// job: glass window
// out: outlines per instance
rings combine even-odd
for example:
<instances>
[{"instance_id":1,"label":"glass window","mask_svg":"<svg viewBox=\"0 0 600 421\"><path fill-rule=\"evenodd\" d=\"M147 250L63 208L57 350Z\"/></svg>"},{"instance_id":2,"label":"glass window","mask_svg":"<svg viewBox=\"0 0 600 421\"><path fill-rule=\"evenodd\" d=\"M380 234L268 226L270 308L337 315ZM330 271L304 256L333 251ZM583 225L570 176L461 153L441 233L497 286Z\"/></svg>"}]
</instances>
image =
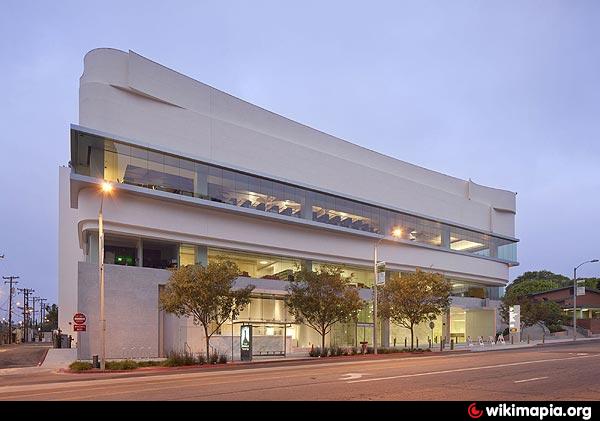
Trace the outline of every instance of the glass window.
<instances>
[{"instance_id":1,"label":"glass window","mask_svg":"<svg viewBox=\"0 0 600 421\"><path fill-rule=\"evenodd\" d=\"M401 239L462 252L513 262L517 261L516 242L402 213L270 180L158 152L89 134L72 131L72 150L71 157L74 170L78 173L153 189L159 189L171 193L204 198L254 210L271 212L286 216L310 219L317 222L366 232L391 234L393 229L401 228Z\"/></svg>"},{"instance_id":2,"label":"glass window","mask_svg":"<svg viewBox=\"0 0 600 421\"><path fill-rule=\"evenodd\" d=\"M196 264L196 247L193 245L189 245L181 244L179 251L179 265L182 266L192 265Z\"/></svg>"}]
</instances>

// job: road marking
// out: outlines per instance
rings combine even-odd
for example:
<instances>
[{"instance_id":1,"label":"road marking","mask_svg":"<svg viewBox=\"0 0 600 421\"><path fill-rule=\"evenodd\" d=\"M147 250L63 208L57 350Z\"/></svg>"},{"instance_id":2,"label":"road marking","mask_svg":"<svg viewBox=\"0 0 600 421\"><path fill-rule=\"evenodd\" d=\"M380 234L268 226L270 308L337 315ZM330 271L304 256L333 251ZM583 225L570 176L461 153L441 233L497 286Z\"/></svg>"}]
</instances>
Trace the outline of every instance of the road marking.
<instances>
[{"instance_id":1,"label":"road marking","mask_svg":"<svg viewBox=\"0 0 600 421\"><path fill-rule=\"evenodd\" d=\"M576 353L576 355L581 356L588 355L588 353Z\"/></svg>"},{"instance_id":2,"label":"road marking","mask_svg":"<svg viewBox=\"0 0 600 421\"><path fill-rule=\"evenodd\" d=\"M357 373L348 373L343 375L338 379L341 380L345 381L359 379L365 374Z\"/></svg>"},{"instance_id":3,"label":"road marking","mask_svg":"<svg viewBox=\"0 0 600 421\"><path fill-rule=\"evenodd\" d=\"M181 380L194 380L198 378L210 377L250 375L257 373L291 371L305 368L307 369L318 370L323 367L335 367L349 365L364 365L369 364L392 363L397 366L400 363L414 363L413 358L401 358L397 359L365 360L344 361L315 364L311 362L303 364L275 367L263 367L235 369L225 371L217 370L219 371L183 373L170 373L146 376L142 376L134 375L130 377L102 378L97 378L46 383L41 384L29 385L0 386L0 395L7 393L29 391L56 390L57 386L63 389L75 389L83 387L103 385L126 384L138 382L142 379L148 379L140 381ZM424 360L474 356L468 353L461 354L457 354L433 356L416 357L419 361ZM60 373L66 376L86 376L86 374L74 374ZM38 366L34 370L42 370ZM0 370L1 376L3 370Z\"/></svg>"},{"instance_id":4,"label":"road marking","mask_svg":"<svg viewBox=\"0 0 600 421\"><path fill-rule=\"evenodd\" d=\"M523 365L558 361L562 361L574 359L579 359L600 356L600 354L593 355L589 355L570 357L528 361L512 363L501 364L488 366L472 367L456 369L436 371L421 373L402 375L384 377L378 378L364 379L348 381L347 383L356 383L387 380L403 378L418 377L431 375L453 373L460 372L481 370Z\"/></svg>"},{"instance_id":5,"label":"road marking","mask_svg":"<svg viewBox=\"0 0 600 421\"><path fill-rule=\"evenodd\" d=\"M521 383L533 381L539 380L548 379L547 375L546 377L539 377L527 379L522 380L514 381L514 383Z\"/></svg>"}]
</instances>

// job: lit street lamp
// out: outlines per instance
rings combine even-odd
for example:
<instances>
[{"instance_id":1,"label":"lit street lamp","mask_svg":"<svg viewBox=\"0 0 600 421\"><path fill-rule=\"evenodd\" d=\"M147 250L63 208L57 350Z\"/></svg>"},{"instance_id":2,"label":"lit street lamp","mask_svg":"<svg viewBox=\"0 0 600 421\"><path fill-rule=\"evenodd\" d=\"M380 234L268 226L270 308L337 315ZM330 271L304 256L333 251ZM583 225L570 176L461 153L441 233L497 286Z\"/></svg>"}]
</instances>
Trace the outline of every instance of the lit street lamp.
<instances>
[{"instance_id":1,"label":"lit street lamp","mask_svg":"<svg viewBox=\"0 0 600 421\"><path fill-rule=\"evenodd\" d=\"M584 262L580 264L574 268L573 287L573 339L575 342L576 338L576 304L577 298L576 300L577 294L577 269L581 266L588 263L595 263L599 261L598 259L592 259L592 260Z\"/></svg>"},{"instance_id":2,"label":"lit street lamp","mask_svg":"<svg viewBox=\"0 0 600 421\"><path fill-rule=\"evenodd\" d=\"M377 325L378 309L377 304L378 298L377 285L378 269L377 271L378 255L378 247L381 242L387 237L384 235L375 243L374 250L374 273L373 296L374 301L373 304L373 346L374 354L378 354L377 335ZM392 231L392 236L395 238L400 238L402 233L401 228L395 227Z\"/></svg>"},{"instance_id":3,"label":"lit street lamp","mask_svg":"<svg viewBox=\"0 0 600 421\"><path fill-rule=\"evenodd\" d=\"M104 197L112 192L113 188L109 182L104 181L101 186L101 199L98 217L99 235L99 268L100 290L100 313L101 335L100 369L105 371L105 335L106 327L104 309L104 242L103 219L103 215L102 213Z\"/></svg>"}]
</instances>

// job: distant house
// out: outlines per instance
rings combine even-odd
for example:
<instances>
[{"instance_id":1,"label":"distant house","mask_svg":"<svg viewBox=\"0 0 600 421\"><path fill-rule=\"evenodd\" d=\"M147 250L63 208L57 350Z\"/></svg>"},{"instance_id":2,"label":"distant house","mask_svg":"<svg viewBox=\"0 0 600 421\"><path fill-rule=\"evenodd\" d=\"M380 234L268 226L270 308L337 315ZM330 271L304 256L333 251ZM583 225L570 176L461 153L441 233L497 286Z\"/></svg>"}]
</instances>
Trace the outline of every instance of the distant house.
<instances>
[{"instance_id":1,"label":"distant house","mask_svg":"<svg viewBox=\"0 0 600 421\"><path fill-rule=\"evenodd\" d=\"M585 287L585 295L581 295L577 296L577 325L590 330L594 333L600 333L600 291L596 289ZM540 301L555 301L571 318L573 313L573 286L568 286L529 295L534 299Z\"/></svg>"}]
</instances>

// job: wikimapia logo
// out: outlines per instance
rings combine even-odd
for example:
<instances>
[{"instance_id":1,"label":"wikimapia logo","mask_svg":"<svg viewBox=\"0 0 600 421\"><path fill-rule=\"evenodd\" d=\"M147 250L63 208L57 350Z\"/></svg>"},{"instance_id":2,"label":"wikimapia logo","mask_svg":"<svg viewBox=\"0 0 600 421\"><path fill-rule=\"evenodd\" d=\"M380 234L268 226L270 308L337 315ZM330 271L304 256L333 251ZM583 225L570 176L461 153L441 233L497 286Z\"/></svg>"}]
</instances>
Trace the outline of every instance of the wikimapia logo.
<instances>
[{"instance_id":1,"label":"wikimapia logo","mask_svg":"<svg viewBox=\"0 0 600 421\"><path fill-rule=\"evenodd\" d=\"M485 406L483 410L477 409L475 401L467 407L468 415L473 419L478 419L483 416L484 412L490 417L534 417L542 420L546 417L561 417L565 416L572 417L578 417L586 421L591 419L591 412L592 408L589 406L571 406L564 408L562 406L550 404L547 406L533 406L509 404L504 403L493 406Z\"/></svg>"},{"instance_id":2,"label":"wikimapia logo","mask_svg":"<svg viewBox=\"0 0 600 421\"><path fill-rule=\"evenodd\" d=\"M483 414L483 411L476 408L476 403L473 403L469 405L468 409L468 413L471 418L476 419L480 418Z\"/></svg>"}]
</instances>

